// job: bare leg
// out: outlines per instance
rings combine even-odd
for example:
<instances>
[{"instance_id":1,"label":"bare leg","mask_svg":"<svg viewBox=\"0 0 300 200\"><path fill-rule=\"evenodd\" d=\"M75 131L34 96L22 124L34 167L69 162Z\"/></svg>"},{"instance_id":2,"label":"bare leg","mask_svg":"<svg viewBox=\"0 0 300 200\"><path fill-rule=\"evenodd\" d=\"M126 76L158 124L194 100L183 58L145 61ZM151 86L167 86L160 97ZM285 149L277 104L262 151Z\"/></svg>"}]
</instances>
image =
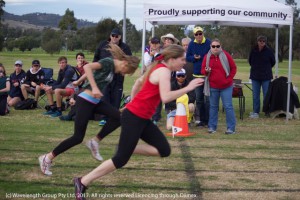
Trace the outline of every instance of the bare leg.
<instances>
[{"instance_id":1,"label":"bare leg","mask_svg":"<svg viewBox=\"0 0 300 200\"><path fill-rule=\"evenodd\" d=\"M40 95L41 88L38 84L35 89L35 101L38 101L38 99Z\"/></svg>"},{"instance_id":2,"label":"bare leg","mask_svg":"<svg viewBox=\"0 0 300 200\"><path fill-rule=\"evenodd\" d=\"M9 97L10 100L7 102L10 107L11 105L11 107L16 105L17 103L21 101L21 98L19 97L15 97L13 98Z\"/></svg>"},{"instance_id":3,"label":"bare leg","mask_svg":"<svg viewBox=\"0 0 300 200\"><path fill-rule=\"evenodd\" d=\"M167 130L171 130L174 123L175 118L173 117L169 117L167 120L166 128Z\"/></svg>"},{"instance_id":4,"label":"bare leg","mask_svg":"<svg viewBox=\"0 0 300 200\"><path fill-rule=\"evenodd\" d=\"M116 170L116 168L113 163L111 159L105 161L104 162L92 171L86 175L81 178L81 183L86 186L87 186L93 181L99 178Z\"/></svg>"},{"instance_id":5,"label":"bare leg","mask_svg":"<svg viewBox=\"0 0 300 200\"><path fill-rule=\"evenodd\" d=\"M138 154L148 156L160 156L160 155L157 149L153 146L146 144L138 144L135 149L133 153L136 154Z\"/></svg>"},{"instance_id":6,"label":"bare leg","mask_svg":"<svg viewBox=\"0 0 300 200\"><path fill-rule=\"evenodd\" d=\"M54 103L53 99L52 92L47 92L46 95L47 93L47 97L49 105L53 105Z\"/></svg>"},{"instance_id":7,"label":"bare leg","mask_svg":"<svg viewBox=\"0 0 300 200\"><path fill-rule=\"evenodd\" d=\"M55 92L56 97L56 101L57 107L61 108L62 104L62 97L63 99L62 95L66 94L65 93L64 89L56 89Z\"/></svg>"},{"instance_id":8,"label":"bare leg","mask_svg":"<svg viewBox=\"0 0 300 200\"><path fill-rule=\"evenodd\" d=\"M25 100L28 98L27 88L30 86L26 84L22 84L21 87L21 91L23 96Z\"/></svg>"}]
</instances>

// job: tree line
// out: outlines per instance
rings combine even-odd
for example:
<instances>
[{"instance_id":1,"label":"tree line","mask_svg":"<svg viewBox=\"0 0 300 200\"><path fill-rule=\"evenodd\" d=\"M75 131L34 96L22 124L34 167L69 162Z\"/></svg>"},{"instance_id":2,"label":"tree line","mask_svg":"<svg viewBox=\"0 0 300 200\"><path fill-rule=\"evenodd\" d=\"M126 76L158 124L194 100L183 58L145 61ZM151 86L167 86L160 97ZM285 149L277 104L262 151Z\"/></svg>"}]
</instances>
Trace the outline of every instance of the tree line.
<instances>
[{"instance_id":1,"label":"tree line","mask_svg":"<svg viewBox=\"0 0 300 200\"><path fill-rule=\"evenodd\" d=\"M59 23L57 30L49 27L42 30L32 29L23 30L19 28L11 28L4 24L0 23L0 51L4 50L11 51L18 49L21 51L30 51L34 48L41 48L46 52L50 54L57 53L65 49L71 51L86 50L94 53L97 46L100 41L108 39L112 29L118 27L121 31L123 28L123 19L118 22L110 18L104 18L99 21L96 26L82 28L78 29L76 20L73 11L67 9ZM205 36L212 39L216 37L220 39L224 48L236 58L247 58L250 50L256 43L256 39L258 35L266 35L268 39L267 43L271 48L275 49L275 29L263 28L235 27L202 26L205 31ZM185 37L193 38L193 32L188 26L172 25L155 26L155 35L159 37L168 33L172 33L180 40ZM293 6L294 10L293 45L293 59L300 59L300 27L299 10L294 0L286 0L286 4ZM142 44L142 30L137 30L135 26L131 23L129 19L126 19L126 42L130 47L133 52L140 52ZM289 27L286 26L279 29L279 62L288 57L289 43ZM4 1L0 0L0 21L3 14ZM146 45L152 31L146 31Z\"/></svg>"}]
</instances>

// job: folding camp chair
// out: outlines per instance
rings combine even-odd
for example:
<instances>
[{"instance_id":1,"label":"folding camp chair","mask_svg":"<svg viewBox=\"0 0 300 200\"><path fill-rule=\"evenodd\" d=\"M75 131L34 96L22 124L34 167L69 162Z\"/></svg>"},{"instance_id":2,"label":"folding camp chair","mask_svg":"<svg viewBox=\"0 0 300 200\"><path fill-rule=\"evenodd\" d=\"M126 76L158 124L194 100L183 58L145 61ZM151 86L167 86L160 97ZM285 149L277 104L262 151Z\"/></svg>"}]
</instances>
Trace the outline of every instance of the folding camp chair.
<instances>
[{"instance_id":1,"label":"folding camp chair","mask_svg":"<svg viewBox=\"0 0 300 200\"><path fill-rule=\"evenodd\" d=\"M43 70L45 75L44 80L44 84L47 85L51 85L55 82L53 78L53 69L51 68L44 68L43 66L42 70ZM41 108L46 106L47 104L47 98L46 94L44 90L41 90L41 92L38 103L39 107L41 107Z\"/></svg>"}]
</instances>

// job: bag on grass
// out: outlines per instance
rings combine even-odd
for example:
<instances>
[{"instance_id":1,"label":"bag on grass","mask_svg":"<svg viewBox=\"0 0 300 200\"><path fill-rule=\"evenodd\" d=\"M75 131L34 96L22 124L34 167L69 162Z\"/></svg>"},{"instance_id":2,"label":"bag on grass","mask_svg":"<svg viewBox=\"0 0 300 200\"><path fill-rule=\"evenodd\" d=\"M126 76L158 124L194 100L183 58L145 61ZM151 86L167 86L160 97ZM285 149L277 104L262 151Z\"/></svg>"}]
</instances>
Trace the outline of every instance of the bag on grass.
<instances>
[{"instance_id":1,"label":"bag on grass","mask_svg":"<svg viewBox=\"0 0 300 200\"><path fill-rule=\"evenodd\" d=\"M15 106L15 109L18 110L34 109L34 101L35 103L34 99L29 98L23 101L18 102Z\"/></svg>"}]
</instances>

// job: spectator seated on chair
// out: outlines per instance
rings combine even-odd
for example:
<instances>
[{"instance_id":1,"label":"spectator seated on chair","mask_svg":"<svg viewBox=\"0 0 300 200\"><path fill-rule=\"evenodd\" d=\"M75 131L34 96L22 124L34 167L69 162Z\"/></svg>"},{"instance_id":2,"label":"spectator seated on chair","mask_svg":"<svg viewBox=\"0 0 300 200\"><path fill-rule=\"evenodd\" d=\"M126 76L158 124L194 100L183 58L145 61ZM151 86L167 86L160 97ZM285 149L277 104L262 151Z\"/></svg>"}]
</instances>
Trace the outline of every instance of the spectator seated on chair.
<instances>
[{"instance_id":1,"label":"spectator seated on chair","mask_svg":"<svg viewBox=\"0 0 300 200\"><path fill-rule=\"evenodd\" d=\"M79 72L81 77L76 81L73 81L73 85L79 87L79 93L80 93L82 89L81 87L85 81L86 79L86 75L84 75L85 73L83 66L89 63L86 61L85 60L85 56L82 52L78 52L80 53L77 53L75 58L76 58L77 65L76 68L78 72ZM63 121L71 121L75 119L76 113L76 106L75 106L77 95L75 94L73 94L70 99L69 102L69 106L70 104L71 108L68 114L60 116L59 119Z\"/></svg>"},{"instance_id":2,"label":"spectator seated on chair","mask_svg":"<svg viewBox=\"0 0 300 200\"><path fill-rule=\"evenodd\" d=\"M193 90L175 100L165 104L165 109L168 114L167 113L167 118L166 129L171 130L175 119L176 111L176 106L178 102L185 104L188 121L189 124L195 110L195 104L194 106L195 98L195 94L194 90ZM182 70L176 72L176 79L171 82L171 90L177 90L182 88L188 85L189 82L187 81L186 76L186 72L184 69L180 69Z\"/></svg>"},{"instance_id":3,"label":"spectator seated on chair","mask_svg":"<svg viewBox=\"0 0 300 200\"><path fill-rule=\"evenodd\" d=\"M21 86L21 90L25 101L26 100L28 99L28 93L34 94L34 101L35 99L33 106L35 108L37 107L37 103L40 95L41 89L41 84L44 83L44 79L45 75L44 71L41 69L40 62L39 60L34 60L33 59L31 68L27 71L26 76Z\"/></svg>"},{"instance_id":4,"label":"spectator seated on chair","mask_svg":"<svg viewBox=\"0 0 300 200\"><path fill-rule=\"evenodd\" d=\"M62 56L58 58L59 70L57 81L54 84L50 86L48 85L44 85L43 88L45 91L47 96L48 102L50 106L50 110L44 113L44 115L49 115L52 117L58 117L62 115L62 101L63 97L73 95L77 90L78 92L78 86L74 86L72 82L77 80L80 76L76 72L75 68L67 64L67 58L63 56ZM56 99L56 106L54 105L53 94L55 95Z\"/></svg>"},{"instance_id":5,"label":"spectator seated on chair","mask_svg":"<svg viewBox=\"0 0 300 200\"><path fill-rule=\"evenodd\" d=\"M23 81L26 75L26 72L22 69L23 65L22 61L18 60L17 60L14 65L15 71L11 74L9 78L10 84L10 90L8 94L7 103L10 107L14 106L21 101L25 99L24 98L21 91L21 84Z\"/></svg>"},{"instance_id":6,"label":"spectator seated on chair","mask_svg":"<svg viewBox=\"0 0 300 200\"><path fill-rule=\"evenodd\" d=\"M9 79L6 75L6 72L4 67L1 62L0 65L0 116L2 116L8 113L9 112L7 108L7 101L8 93L10 89L10 84Z\"/></svg>"}]
</instances>

